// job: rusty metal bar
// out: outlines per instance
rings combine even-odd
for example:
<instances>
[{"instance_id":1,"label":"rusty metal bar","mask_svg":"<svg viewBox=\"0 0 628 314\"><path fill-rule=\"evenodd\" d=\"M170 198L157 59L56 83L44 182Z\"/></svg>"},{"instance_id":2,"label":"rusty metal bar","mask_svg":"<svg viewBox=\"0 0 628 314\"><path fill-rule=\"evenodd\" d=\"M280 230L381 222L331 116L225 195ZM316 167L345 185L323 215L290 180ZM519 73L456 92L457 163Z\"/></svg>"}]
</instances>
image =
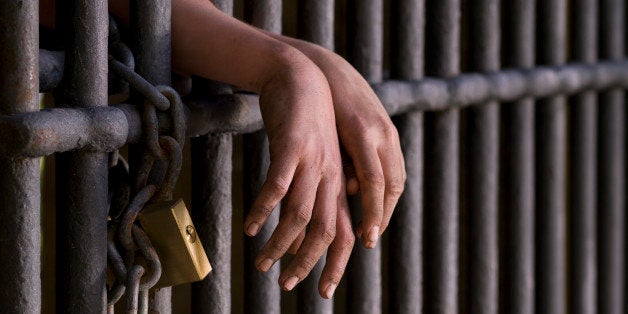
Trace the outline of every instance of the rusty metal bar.
<instances>
[{"instance_id":1,"label":"rusty metal bar","mask_svg":"<svg viewBox=\"0 0 628 314\"><path fill-rule=\"evenodd\" d=\"M281 291L278 285L278 278L280 274L280 260L267 273L261 273L254 267L254 261L262 247L269 238L278 222L278 207L274 211L256 237L252 238L245 238L245 279L245 313L276 313L280 312ZM254 198L258 194L265 179L269 164L268 140L265 134L261 131L244 135L244 150L243 154L244 166L244 210L246 215L252 206Z\"/></svg>"},{"instance_id":2,"label":"rusty metal bar","mask_svg":"<svg viewBox=\"0 0 628 314\"><path fill-rule=\"evenodd\" d=\"M39 313L41 308L40 249L40 187L39 158L9 157L0 157L0 209L0 220L3 224L0 233L0 262L3 266L0 278L4 288L0 294L0 307L6 311L18 313ZM0 115L11 114L34 111L38 110L38 36L38 1L4 1L0 3L0 60L1 68L0 74Z\"/></svg>"},{"instance_id":3,"label":"rusty metal bar","mask_svg":"<svg viewBox=\"0 0 628 314\"><path fill-rule=\"evenodd\" d=\"M468 263L461 263L461 270L467 270L461 274L466 280L460 280L466 285L461 287L461 311L471 313L484 314L497 313L498 306L498 178L499 126L498 122L499 112L498 103L491 102L470 108L464 113L465 125L463 132L465 157L462 163L463 196L466 200L461 210L465 211L464 219L467 224L465 239L464 256L468 259ZM499 57L500 47L500 5L498 0L472 0L468 4L469 14L468 26L469 32L469 68L473 71L497 71L500 65Z\"/></svg>"},{"instance_id":4,"label":"rusty metal bar","mask_svg":"<svg viewBox=\"0 0 628 314\"><path fill-rule=\"evenodd\" d=\"M428 113L425 117L425 231L425 297L425 311L429 313L456 313L458 309L458 275L459 225L458 221L459 211L458 205L459 167L459 112L455 109L434 113ZM456 0L434 0L426 2L426 56L425 65L427 74L442 77L450 77L458 75L460 55L459 47L460 35L460 2Z\"/></svg>"},{"instance_id":5,"label":"rusty metal bar","mask_svg":"<svg viewBox=\"0 0 628 314\"><path fill-rule=\"evenodd\" d=\"M596 314L597 298L597 254L596 215L597 139L597 95L591 91L574 96L570 101L569 130L570 141L568 154L570 158L568 171L569 175L568 210L570 214L569 235L569 277L568 313ZM571 23L572 27L571 36L571 60L576 61L593 63L597 61L597 47L594 43L598 43L598 2L593 0L574 0L571 6Z\"/></svg>"},{"instance_id":6,"label":"rusty metal bar","mask_svg":"<svg viewBox=\"0 0 628 314\"><path fill-rule=\"evenodd\" d=\"M136 65L135 71L153 85L171 85L171 79L171 0L131 0L130 4L132 41ZM172 312L172 305L171 298L172 292L170 287L163 287L151 292L149 296L150 310L163 314ZM165 163L157 161L154 166L157 169L166 167ZM131 149L130 154L136 153L135 149ZM132 159L132 164L136 163ZM156 171L161 173L165 171Z\"/></svg>"},{"instance_id":7,"label":"rusty metal bar","mask_svg":"<svg viewBox=\"0 0 628 314\"><path fill-rule=\"evenodd\" d=\"M278 284L278 280L281 269L281 264L278 260L273 267L265 273L258 272L253 264L258 253L271 235L279 220L279 208L275 208L255 238L245 238L245 292L245 313L279 313L281 308L281 291ZM268 139L264 131L254 133L244 136L244 216L246 217L254 199L258 194L265 179L270 162L268 147ZM245 20L255 26L274 33L281 33L281 22L282 0L246 0L244 8Z\"/></svg>"},{"instance_id":8,"label":"rusty metal bar","mask_svg":"<svg viewBox=\"0 0 628 314\"><path fill-rule=\"evenodd\" d=\"M551 98L539 100L535 106L536 124L536 167L535 182L536 194L535 198L536 216L536 292L536 313L561 314L566 312L566 204L566 194L565 190L566 178L566 108L564 96L556 96ZM567 9L565 0L547 0L538 2L537 9L537 63L548 65L563 64L566 60L567 45L566 32Z\"/></svg>"},{"instance_id":9,"label":"rusty metal bar","mask_svg":"<svg viewBox=\"0 0 628 314\"><path fill-rule=\"evenodd\" d=\"M469 73L450 78L426 78L416 81L402 81L392 80L372 85L390 116L415 111L437 111L471 106L492 101L512 101L534 97L543 97L559 94L569 95L586 91L628 86L628 61L621 60L588 64L576 63L555 67L539 67L527 70L505 70L483 74ZM54 153L83 148L98 151L110 151L120 147L125 143L137 143L142 140L141 113L136 107L126 104L119 104L111 107L73 108L58 108L36 112L0 116L0 126L4 130L0 134L0 142L12 144L0 146L0 154L15 156L42 156ZM211 133L250 133L263 129L257 96L250 94L235 94L204 97L200 100L187 100L186 113L187 137L196 137ZM170 116L158 112L160 132L169 132L171 128ZM502 111L517 110L510 104L505 104Z\"/></svg>"},{"instance_id":10,"label":"rusty metal bar","mask_svg":"<svg viewBox=\"0 0 628 314\"><path fill-rule=\"evenodd\" d=\"M104 312L106 308L106 292L105 285L106 277L108 177L108 157L107 153L83 150L56 155L57 219L57 251L62 253L57 254L57 312L68 313ZM65 69L65 101L73 107L107 106L107 51L108 17L106 3L82 0L63 2L68 25L65 29L68 33Z\"/></svg>"},{"instance_id":11,"label":"rusty metal bar","mask_svg":"<svg viewBox=\"0 0 628 314\"><path fill-rule=\"evenodd\" d=\"M193 138L191 142L192 174L192 217L198 233L210 261L214 267L212 271L203 281L192 284L192 298L191 307L193 313L232 313L231 279L232 231L232 171L233 139L231 134L209 134L197 138ZM214 82L198 81L193 86L194 92L204 95L215 94L231 94L230 87ZM217 8L230 15L233 13L233 0L216 0L212 1Z\"/></svg>"},{"instance_id":12,"label":"rusty metal bar","mask_svg":"<svg viewBox=\"0 0 628 314\"><path fill-rule=\"evenodd\" d=\"M626 288L625 284L626 260L625 254L626 228L625 222L626 200L626 169L625 165L626 151L626 126L625 93L617 88L600 94L598 112L599 116L598 125L598 204L598 307L597 312L613 314L625 313L624 302ZM615 60L623 57L625 52L625 33L618 30L625 30L625 2L618 0L605 0L600 2L600 58Z\"/></svg>"},{"instance_id":13,"label":"rusty metal bar","mask_svg":"<svg viewBox=\"0 0 628 314\"><path fill-rule=\"evenodd\" d=\"M502 110L501 172L500 185L501 189L500 194L500 231L501 237L500 250L500 311L504 313L527 314L534 314L534 195L533 190L534 176L534 103L529 99L524 99L512 104L503 105ZM503 45L504 67L521 67L528 68L534 66L534 32L535 2L524 0L502 1L503 23Z\"/></svg>"},{"instance_id":14,"label":"rusty metal bar","mask_svg":"<svg viewBox=\"0 0 628 314\"><path fill-rule=\"evenodd\" d=\"M420 313L423 300L422 296L423 262L422 258L423 242L423 170L423 114L419 112L410 112L393 119L399 133L401 145L405 159L407 177L404 191L396 208L389 227L389 265L388 273L390 282L388 292L390 313ZM391 63L392 77L396 79L417 80L423 77L425 9L424 0L392 1L392 13L395 17L391 26L393 30Z\"/></svg>"},{"instance_id":15,"label":"rusty metal bar","mask_svg":"<svg viewBox=\"0 0 628 314\"><path fill-rule=\"evenodd\" d=\"M298 34L300 38L317 44L329 49L333 50L334 44L334 0L306 0L298 2ZM324 254L315 265L308 276L301 282L297 288L298 294L297 304L299 313L307 314L310 313L314 314L333 313L333 301L321 298L318 292L318 283L324 267L326 259L326 254Z\"/></svg>"},{"instance_id":16,"label":"rusty metal bar","mask_svg":"<svg viewBox=\"0 0 628 314\"><path fill-rule=\"evenodd\" d=\"M349 60L352 64L364 77L370 83L376 83L382 81L383 39L383 0L350 0L348 4L348 26L349 40L348 44ZM348 285L347 296L347 307L349 313L382 313L381 245L380 240L374 249L366 249L357 240L347 267L348 271L347 278ZM363 210L360 199L352 196L349 201L353 222L360 221Z\"/></svg>"},{"instance_id":17,"label":"rusty metal bar","mask_svg":"<svg viewBox=\"0 0 628 314\"><path fill-rule=\"evenodd\" d=\"M192 215L198 233L210 261L214 267L212 271L205 280L192 285L192 313L231 313L231 284L232 204L231 194L232 184L232 135L226 134L201 136L192 140L192 186L193 192Z\"/></svg>"},{"instance_id":18,"label":"rusty metal bar","mask_svg":"<svg viewBox=\"0 0 628 314\"><path fill-rule=\"evenodd\" d=\"M318 44L330 50L334 50L334 0L305 0L298 2L298 37L305 40Z\"/></svg>"}]
</instances>

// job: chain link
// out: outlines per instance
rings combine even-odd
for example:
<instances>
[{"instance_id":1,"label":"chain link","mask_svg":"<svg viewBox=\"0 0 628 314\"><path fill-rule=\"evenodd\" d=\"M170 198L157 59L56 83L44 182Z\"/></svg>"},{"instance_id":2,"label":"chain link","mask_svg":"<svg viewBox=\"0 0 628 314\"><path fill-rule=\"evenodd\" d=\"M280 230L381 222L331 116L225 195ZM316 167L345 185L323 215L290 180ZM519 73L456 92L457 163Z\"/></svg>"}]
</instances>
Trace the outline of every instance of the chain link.
<instances>
[{"instance_id":1,"label":"chain link","mask_svg":"<svg viewBox=\"0 0 628 314\"><path fill-rule=\"evenodd\" d=\"M107 303L110 313L114 306L126 293L126 313L147 313L148 292L158 281L163 270L158 256L148 236L136 222L138 215L147 204L170 200L181 170L182 158L182 150L185 140L186 124L184 108L179 94L170 86L154 86L134 71L134 61L133 56L127 46L119 40L120 35L112 34L114 40L110 40L109 66L113 73L126 82L136 91L144 97L142 122L145 136L145 147L135 179L130 177L128 163L115 151L110 158L110 184L109 231L107 251L108 255L108 267L116 278L107 291ZM170 135L159 135L159 122L157 118L157 110L167 112L172 120L173 129ZM160 173L160 167L155 167L157 161L168 164L164 174ZM142 256L145 263L141 266L137 261L138 254ZM136 193L131 197L131 180ZM119 62L113 55L121 59Z\"/></svg>"}]
</instances>

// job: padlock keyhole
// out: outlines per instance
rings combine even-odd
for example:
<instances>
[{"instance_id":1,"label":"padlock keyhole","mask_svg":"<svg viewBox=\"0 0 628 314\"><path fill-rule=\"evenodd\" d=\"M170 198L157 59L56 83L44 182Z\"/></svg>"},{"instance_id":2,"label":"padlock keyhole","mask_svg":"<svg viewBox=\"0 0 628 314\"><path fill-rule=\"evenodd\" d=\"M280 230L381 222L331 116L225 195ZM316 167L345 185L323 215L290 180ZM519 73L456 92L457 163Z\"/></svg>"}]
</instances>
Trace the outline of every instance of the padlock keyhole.
<instances>
[{"instance_id":1,"label":"padlock keyhole","mask_svg":"<svg viewBox=\"0 0 628 314\"><path fill-rule=\"evenodd\" d=\"M194 226L190 225L189 224L186 228L187 240L191 243L195 243L197 236Z\"/></svg>"}]
</instances>

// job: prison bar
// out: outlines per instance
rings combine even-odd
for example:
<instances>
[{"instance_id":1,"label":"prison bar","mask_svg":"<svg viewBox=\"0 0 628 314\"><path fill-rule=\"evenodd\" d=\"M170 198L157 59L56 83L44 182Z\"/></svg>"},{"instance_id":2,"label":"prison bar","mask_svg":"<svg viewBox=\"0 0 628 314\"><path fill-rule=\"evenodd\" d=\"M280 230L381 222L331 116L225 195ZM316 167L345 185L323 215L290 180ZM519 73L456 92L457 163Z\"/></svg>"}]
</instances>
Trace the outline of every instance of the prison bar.
<instances>
[{"instance_id":1,"label":"prison bar","mask_svg":"<svg viewBox=\"0 0 628 314\"><path fill-rule=\"evenodd\" d=\"M383 41L383 0L352 0L347 2L348 14L347 20L348 34L348 60L370 84L382 81ZM347 281L348 285L346 305L349 313L377 314L382 312L381 243L381 238L373 249L366 249L360 240L356 240L347 268ZM360 197L349 197L349 203L352 219L355 226L361 220L363 211Z\"/></svg>"},{"instance_id":2,"label":"prison bar","mask_svg":"<svg viewBox=\"0 0 628 314\"><path fill-rule=\"evenodd\" d=\"M192 284L192 307L193 313L231 313L231 274L232 218L232 157L233 145L232 134L211 134L193 139L192 148L192 181L193 193L192 216L200 240L213 267L212 271L203 281Z\"/></svg>"},{"instance_id":3,"label":"prison bar","mask_svg":"<svg viewBox=\"0 0 628 314\"><path fill-rule=\"evenodd\" d=\"M570 60L581 63L535 67L535 43L540 64L565 63L567 13L566 0L536 1L503 1L503 66L514 69L498 71L499 30L495 0L471 0L462 4L470 12L468 36L469 69L484 72L458 75L460 33L458 0L430 1L425 8L421 0L394 1L393 14L391 80L382 81L382 1L354 2L357 36L351 38L365 50L351 50L351 59L367 77L398 126L407 163L408 183L390 228L389 285L382 286L380 251L372 258L351 261L358 271L370 271L367 278L350 278L349 308L381 313L387 301L391 312L490 312L525 313L624 313L626 304L625 125L624 88L628 87L628 62L624 58L624 1L602 0L598 11L594 0L571 0ZM103 32L106 10L84 1L69 21L76 24L88 17L87 29L76 33L66 63L61 52L40 51L40 90L51 91L65 78L69 108L36 111L36 5L31 1L18 8L10 3L0 5L1 25L13 33L0 32L2 61L12 65L0 74L3 84L0 90L0 160L4 165L0 185L7 194L0 197L1 216L8 225L1 232L11 243L1 242L0 253L9 270L0 276L11 288L0 294L1 307L18 312L40 312L38 160L22 158L79 150L59 155L58 193L73 200L61 200L58 207L83 220L69 220L68 229L79 250L64 250L75 263L60 264L61 287L71 280L67 292L59 292L59 311L76 312L98 310L103 301L104 281L100 275L89 288L86 282L101 274L86 266L105 269L91 259L101 259L104 249L88 260L78 260L97 248L102 238L103 184L106 180L104 152L142 141L141 113L132 105L105 106ZM256 95L205 95L187 103L188 137L195 137L194 217L204 227L217 227L210 231L198 230L207 241L206 250L221 264L229 264L231 161L231 133L252 133L263 128ZM251 261L264 241L248 242L247 280L254 282L246 293L247 312L279 312L280 296L275 277L258 276ZM300 1L300 36L330 44L333 1ZM195 311L231 310L227 268L207 282L195 285ZM162 54L163 38L152 37L138 43L139 71L154 83L157 78L169 85L169 57ZM268 163L265 138L258 131L247 140L247 209L262 182ZM246 4L250 22L273 29L280 28L281 1L250 1ZM169 19L156 18L168 11L138 9L137 1L133 11L142 16L135 31L154 35L155 27L169 27ZM300 285L300 311L328 309L329 303L317 299L313 277ZM495 102L515 101L501 106L501 160L497 161ZM496 165L500 165L499 248L495 232ZM67 166L67 156L78 156L76 160L96 161L98 168ZM427 31L427 73L435 77L423 78L423 31ZM98 50L88 58L89 67L76 61L77 53ZM168 115L159 115L161 132L172 129ZM464 107L462 137L458 140L457 112ZM495 286L495 255L499 255L499 294ZM568 125L563 96L575 95L569 106ZM420 224L424 205L426 239L422 239ZM231 1L216 1L223 10L233 10ZM464 200L461 219L457 219L457 198ZM462 145L462 168L457 169L458 145ZM76 173L69 187L63 185L71 170ZM170 300L166 297L159 310L169 312ZM567 125L569 129L569 155L565 150ZM458 174L462 178L460 196L456 190ZM375 291L366 291L357 284L375 286ZM309 20L303 18L320 13L326 17ZM69 270L77 272L74 279L62 274ZM423 29L423 9L427 13L427 27ZM61 245L66 239L63 227L59 235ZM597 63L596 48L605 61ZM96 27L95 37L84 35ZM600 47L591 44L600 35ZM535 104L531 99L550 97ZM15 87L27 94L16 95ZM423 123L427 124L423 144ZM425 287L416 284L424 279Z\"/></svg>"},{"instance_id":4,"label":"prison bar","mask_svg":"<svg viewBox=\"0 0 628 314\"><path fill-rule=\"evenodd\" d=\"M298 37L322 46L333 51L334 47L334 0L305 0L298 2ZM326 254L323 254L305 279L297 286L298 296L297 309L299 313L308 314L316 314L333 313L333 300L329 300L321 298L318 292L318 285L326 260Z\"/></svg>"},{"instance_id":5,"label":"prison bar","mask_svg":"<svg viewBox=\"0 0 628 314\"><path fill-rule=\"evenodd\" d=\"M625 160L626 156L625 119L625 94L622 90L614 89L601 94L599 99L598 168L598 262L598 313L625 313L625 252L626 248L625 244L626 178ZM623 57L625 53L624 33L616 30L625 29L625 2L618 0L602 0L600 4L600 16L604 17L600 20L600 45L599 49L601 58L615 60Z\"/></svg>"},{"instance_id":6,"label":"prison bar","mask_svg":"<svg viewBox=\"0 0 628 314\"><path fill-rule=\"evenodd\" d=\"M462 132L463 158L461 163L462 189L461 197L467 200L461 203L461 216L467 223L461 238L466 240L461 244L461 282L465 285L461 287L461 312L481 314L496 314L498 307L498 244L497 240L498 230L498 190L499 142L498 105L495 101L475 106L463 111L464 127ZM499 69L500 36L499 17L500 3L495 0L470 1L468 8L469 12L468 24L469 34L469 71L495 71Z\"/></svg>"},{"instance_id":7,"label":"prison bar","mask_svg":"<svg viewBox=\"0 0 628 314\"><path fill-rule=\"evenodd\" d=\"M0 219L3 223L0 233L0 260L4 270L0 273L0 281L5 287L0 294L0 304L5 311L20 313L39 313L41 308L40 249L41 238L40 225L40 179L38 158L0 156L0 192ZM38 1L31 0L22 2L4 1L0 3L0 56L2 64L0 76L0 114L4 115L34 111L38 111L38 56Z\"/></svg>"},{"instance_id":8,"label":"prison bar","mask_svg":"<svg viewBox=\"0 0 628 314\"><path fill-rule=\"evenodd\" d=\"M596 240L597 222L596 207L597 185L596 181L597 173L597 95L590 91L575 95L570 101L569 130L570 135L568 155L570 159L568 171L570 177L568 188L568 209L571 221L567 228L568 232L569 263L568 268L568 313L581 314L591 314L596 313L597 301L597 245ZM591 43L598 43L598 2L593 0L574 0L571 6L571 21L572 29L570 39L572 43L571 52L571 60L592 63L597 62L597 46Z\"/></svg>"},{"instance_id":9,"label":"prison bar","mask_svg":"<svg viewBox=\"0 0 628 314\"><path fill-rule=\"evenodd\" d=\"M425 221L425 290L425 311L429 313L456 313L458 309L458 291L459 223L458 219L459 165L459 113L456 108L434 113L427 113L425 119ZM425 71L427 75L450 77L457 75L460 69L460 2L456 0L446 0L444 1L427 1L426 6L426 45Z\"/></svg>"},{"instance_id":10,"label":"prison bar","mask_svg":"<svg viewBox=\"0 0 628 314\"><path fill-rule=\"evenodd\" d=\"M398 130L402 150L405 158L406 180L404 192L400 198L389 226L389 245L388 249L389 261L388 308L391 313L419 313L422 307L423 299L423 262L422 258L423 240L423 113L417 111L400 115L393 120ZM425 5L424 0L393 1L391 11L396 17L392 22L391 73L392 78L402 80L419 80L423 75L423 70L425 30Z\"/></svg>"},{"instance_id":11,"label":"prison bar","mask_svg":"<svg viewBox=\"0 0 628 314\"><path fill-rule=\"evenodd\" d=\"M56 180L57 210L57 249L64 254L57 254L57 311L67 313L84 313L99 309L103 312L106 306L105 296L108 192L108 155L103 152L95 152L87 150L81 150L56 155ZM65 101L73 107L107 106L107 45L108 23L107 7L105 3L80 0L63 2L61 15L69 17L65 30L69 32L67 42L65 70Z\"/></svg>"},{"instance_id":12,"label":"prison bar","mask_svg":"<svg viewBox=\"0 0 628 314\"><path fill-rule=\"evenodd\" d=\"M416 81L402 81L390 80L372 86L390 115L398 115L414 111L435 111L471 106L492 101L503 102L522 100L532 97L543 97L554 94L569 95L585 91L628 87L628 61L619 60L598 63L591 65L576 63L558 67L539 67L527 70L506 70L482 74L467 73L455 77L442 79L426 78ZM0 127L4 128L0 135L0 141L12 144L0 146L0 155L37 157L82 148L99 151L111 151L126 143L137 143L142 140L141 113L133 106L126 104L118 104L110 107L78 108L57 108L25 113L0 116ZM202 99L191 99L186 102L187 137L195 137L211 133L250 133L263 128L257 96L250 94L209 96ZM171 128L171 120L164 114L158 114L160 132L168 132ZM503 111L517 110L517 104L504 104Z\"/></svg>"},{"instance_id":13,"label":"prison bar","mask_svg":"<svg viewBox=\"0 0 628 314\"><path fill-rule=\"evenodd\" d=\"M144 0L131 0L130 3L132 47L135 58L136 72L153 85L171 85L171 36L171 0L150 1ZM163 287L151 291L149 297L149 310L164 314L172 313L172 287ZM129 149L131 166L135 165L141 149ZM162 161L156 161L152 169L163 169L167 168L167 163ZM165 173L165 171L152 171L156 173Z\"/></svg>"},{"instance_id":14,"label":"prison bar","mask_svg":"<svg viewBox=\"0 0 628 314\"><path fill-rule=\"evenodd\" d=\"M566 112L564 96L558 95L550 98L539 100L535 107L536 123L536 147L535 182L536 194L535 199L536 221L536 262L535 266L536 284L536 301L535 312L543 314L555 313L560 314L566 313L565 285L566 279L566 237L565 227L566 219L565 197L566 159ZM566 21L567 9L565 0L550 0L537 2L537 31L539 35L537 39L537 63L546 65L561 64L565 62L566 54Z\"/></svg>"},{"instance_id":15,"label":"prison bar","mask_svg":"<svg viewBox=\"0 0 628 314\"><path fill-rule=\"evenodd\" d=\"M232 296L231 289L232 271L231 262L233 238L232 229L233 212L232 197L232 176L233 136L229 134L208 134L191 139L192 176L191 180L192 194L192 218L202 244L213 268L206 278L199 282L192 283L191 312L200 314L211 313L232 313ZM200 80L193 82L193 92L205 96L216 94L231 94L231 87L216 82L204 81ZM229 15L233 15L233 0L213 0L217 8Z\"/></svg>"},{"instance_id":16,"label":"prison bar","mask_svg":"<svg viewBox=\"0 0 628 314\"><path fill-rule=\"evenodd\" d=\"M321 0L317 1L313 0L298 1L298 37L302 39L319 45L333 51L334 49L334 10L335 0Z\"/></svg>"},{"instance_id":17,"label":"prison bar","mask_svg":"<svg viewBox=\"0 0 628 314\"><path fill-rule=\"evenodd\" d=\"M245 305L245 313L278 313L281 308L281 291L278 284L278 280L281 269L281 261L277 261L266 273L260 273L255 267L254 261L257 255L271 236L279 221L279 205L273 211L255 237L245 239ZM268 146L268 138L264 132L258 132L244 135L244 213L246 217L265 180L270 161ZM282 0L264 0L260 1L246 0L244 4L245 20L255 26L273 33L281 33Z\"/></svg>"},{"instance_id":18,"label":"prison bar","mask_svg":"<svg viewBox=\"0 0 628 314\"><path fill-rule=\"evenodd\" d=\"M502 106L502 113L503 139L500 143L502 157L500 175L501 198L500 211L500 236L501 240L500 264L500 312L518 314L534 314L534 152L534 106L530 98ZM528 68L534 66L534 32L535 2L524 0L502 1L504 15L509 17L503 20L503 67L521 67Z\"/></svg>"}]
</instances>

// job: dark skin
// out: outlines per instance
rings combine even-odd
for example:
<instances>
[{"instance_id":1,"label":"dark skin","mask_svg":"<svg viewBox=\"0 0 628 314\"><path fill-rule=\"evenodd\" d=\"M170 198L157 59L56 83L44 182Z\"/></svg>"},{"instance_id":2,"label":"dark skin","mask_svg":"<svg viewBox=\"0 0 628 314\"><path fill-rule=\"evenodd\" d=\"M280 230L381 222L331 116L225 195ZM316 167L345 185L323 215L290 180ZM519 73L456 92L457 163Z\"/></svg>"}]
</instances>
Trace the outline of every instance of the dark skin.
<instances>
[{"instance_id":1,"label":"dark skin","mask_svg":"<svg viewBox=\"0 0 628 314\"><path fill-rule=\"evenodd\" d=\"M279 284L285 290L291 290L307 276L320 257L327 251L327 259L318 285L321 297L331 298L342 277L354 244L355 238L346 199L347 194L361 193L364 211L362 220L356 228L356 234L366 248L373 248L386 228L405 183L405 168L396 129L370 86L348 62L332 52L310 43L259 30L221 12L207 0L172 0L172 68L183 76L192 74L228 83L259 94L261 111L269 141L271 162L266 180L245 221L244 228L247 235L255 237L278 202L282 202L281 218L271 237L258 255L254 265L264 273L288 251L296 255L280 275ZM128 24L128 0L109 0L109 10ZM52 25L54 1L42 0L42 23ZM346 153L344 167L341 156L341 144Z\"/></svg>"}]
</instances>

